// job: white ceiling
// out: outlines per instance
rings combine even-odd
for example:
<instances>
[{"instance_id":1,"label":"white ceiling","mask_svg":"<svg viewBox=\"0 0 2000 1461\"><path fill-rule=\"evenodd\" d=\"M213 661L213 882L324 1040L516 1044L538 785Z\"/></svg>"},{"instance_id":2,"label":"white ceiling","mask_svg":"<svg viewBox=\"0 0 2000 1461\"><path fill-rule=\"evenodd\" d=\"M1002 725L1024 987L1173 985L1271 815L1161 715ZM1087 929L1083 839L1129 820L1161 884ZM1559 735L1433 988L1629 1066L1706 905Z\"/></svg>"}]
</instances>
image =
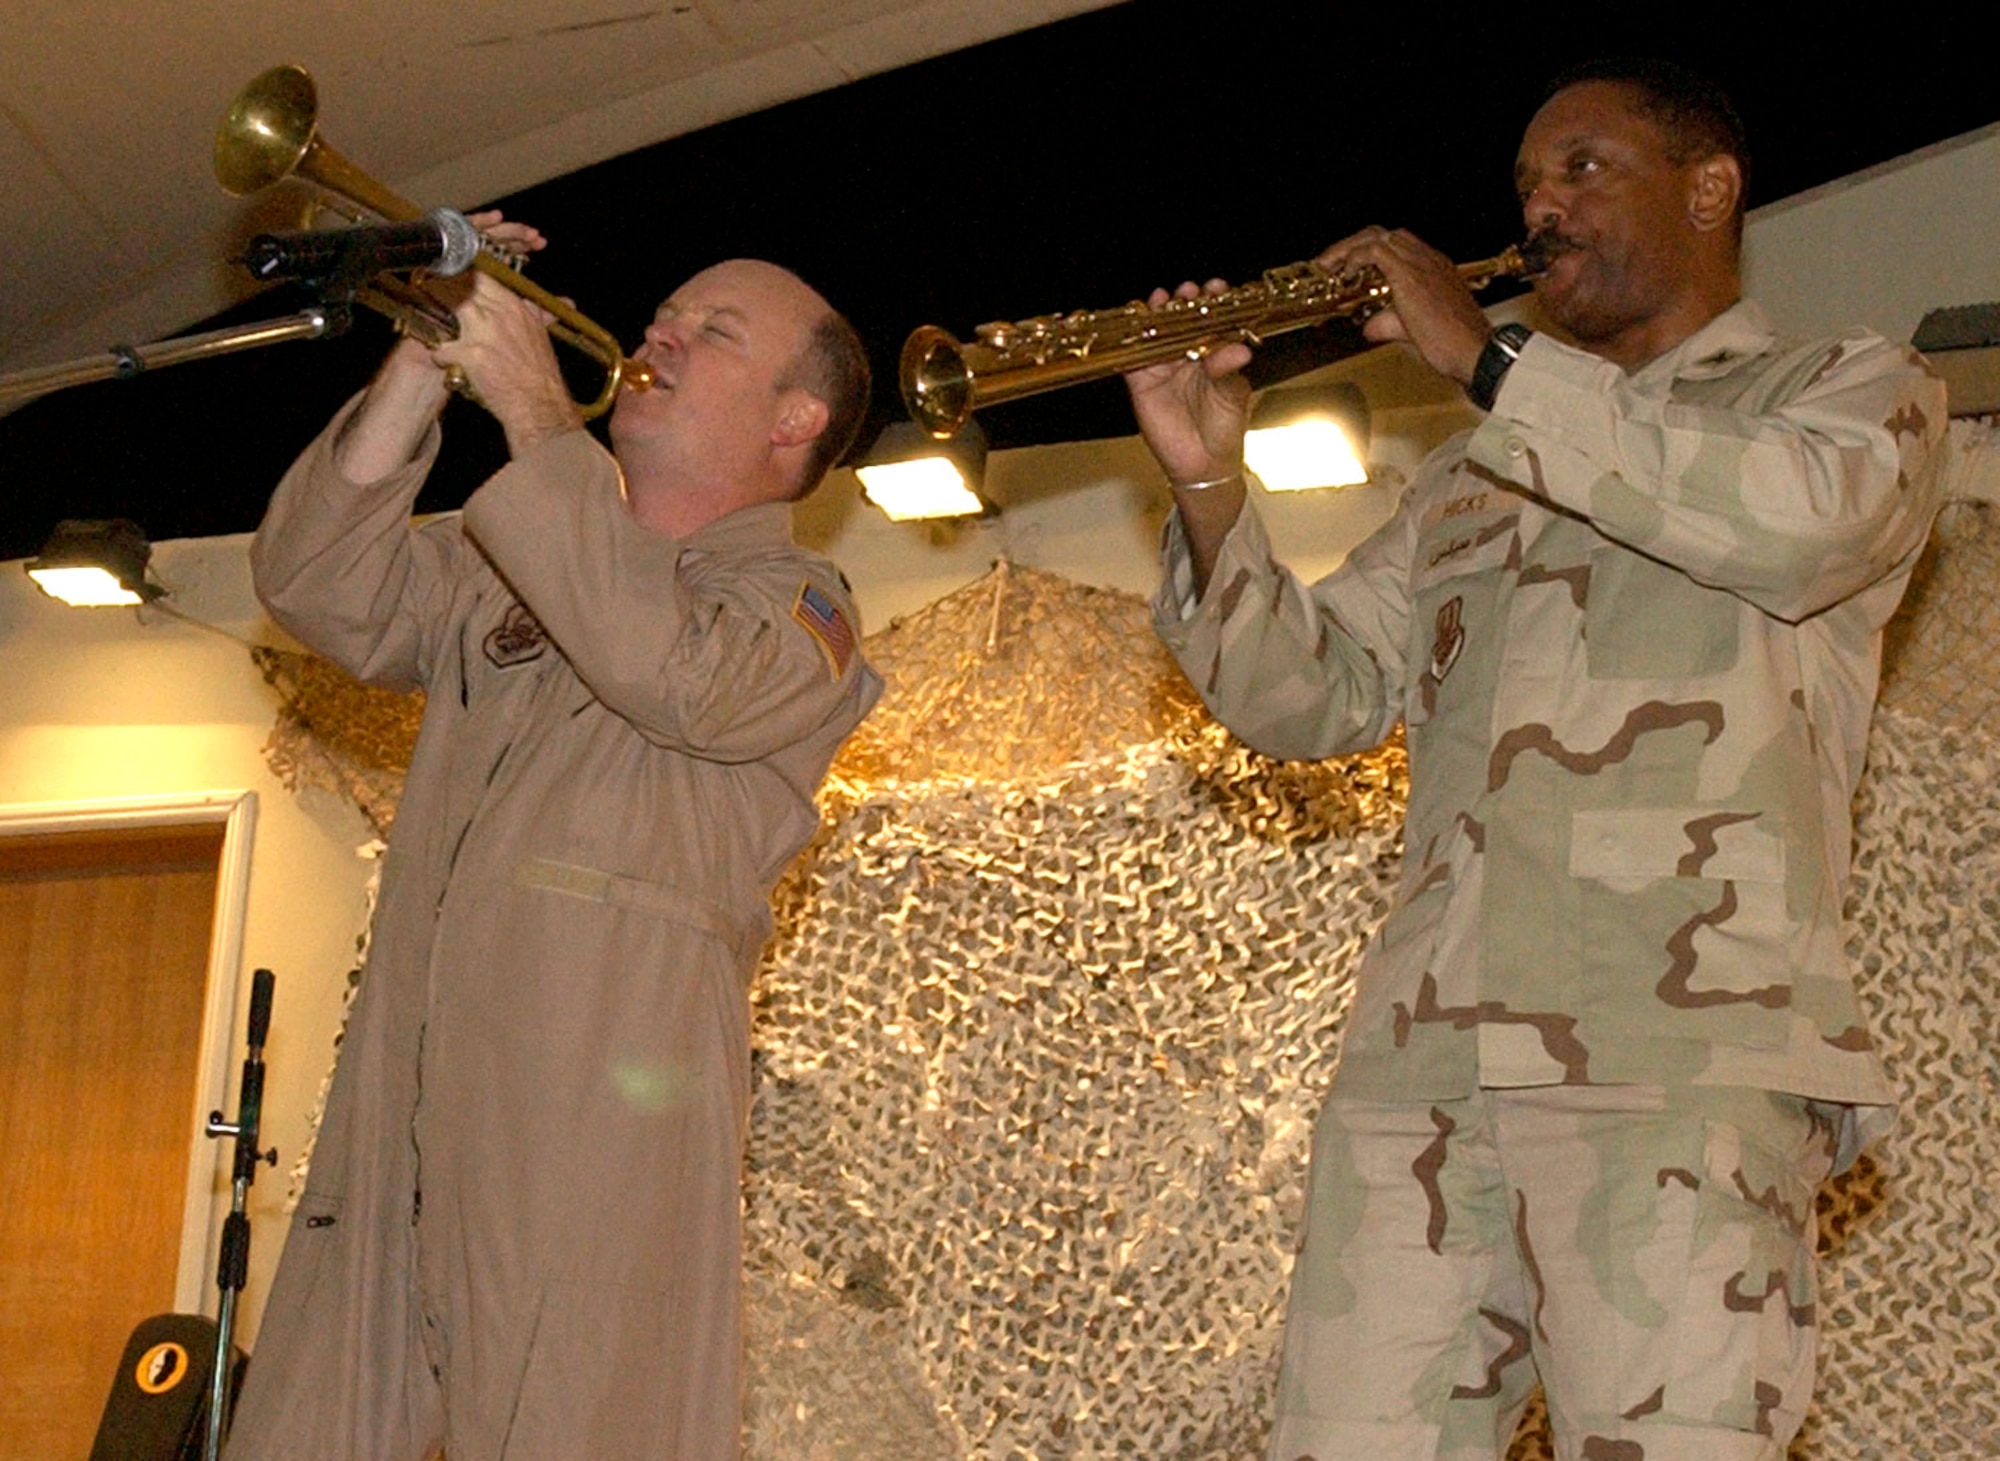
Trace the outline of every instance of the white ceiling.
<instances>
[{"instance_id":1,"label":"white ceiling","mask_svg":"<svg viewBox=\"0 0 2000 1461\"><path fill-rule=\"evenodd\" d=\"M230 261L250 232L296 224L297 199L232 200L213 181L213 132L234 96L252 76L281 61L305 65L318 84L322 138L375 179L421 203L468 206L700 127L1113 2L1101 0L452 0L429 4L358 0L251 6L200 0L12 0L0 55L0 173L8 202L0 218L0 372L98 354L115 344L145 342L192 324L248 293L248 275Z\"/></svg>"}]
</instances>

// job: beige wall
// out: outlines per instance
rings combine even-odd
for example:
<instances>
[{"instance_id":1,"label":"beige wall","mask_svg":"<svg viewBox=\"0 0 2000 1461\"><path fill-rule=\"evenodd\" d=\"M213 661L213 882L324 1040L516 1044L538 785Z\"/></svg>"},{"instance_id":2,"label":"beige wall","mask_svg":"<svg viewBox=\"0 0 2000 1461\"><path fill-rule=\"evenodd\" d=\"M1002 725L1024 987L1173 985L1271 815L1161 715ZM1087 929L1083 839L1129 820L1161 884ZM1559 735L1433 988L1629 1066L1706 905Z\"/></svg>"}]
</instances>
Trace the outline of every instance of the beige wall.
<instances>
[{"instance_id":1,"label":"beige wall","mask_svg":"<svg viewBox=\"0 0 2000 1461\"><path fill-rule=\"evenodd\" d=\"M328 1065L343 981L362 920L366 869L355 854L365 832L358 814L324 796L293 797L272 777L261 755L277 706L240 642L151 612L70 609L43 596L15 563L0 569L0 810L204 792L255 792L257 801L235 1023L227 1058L226 1111L235 1115L250 970L269 966L277 977L267 1068L262 1144L279 1148L280 1167L263 1169L252 1191L252 1271L242 1303L243 1333L252 1335L286 1229L282 1209L289 1166L300 1150L318 1087ZM243 537L162 544L155 563L180 609L238 634L263 632L248 591ZM218 1225L227 1203L225 1143L214 1142ZM212 1246L204 1305L214 1311Z\"/></svg>"},{"instance_id":2,"label":"beige wall","mask_svg":"<svg viewBox=\"0 0 2000 1461\"><path fill-rule=\"evenodd\" d=\"M1894 339L1909 339L1930 308L2000 301L2000 123L1751 213L1746 231L1746 285L1771 311L1780 328L1794 334L1826 333L1860 321Z\"/></svg>"},{"instance_id":3,"label":"beige wall","mask_svg":"<svg viewBox=\"0 0 2000 1461\"><path fill-rule=\"evenodd\" d=\"M292 795L274 781L261 754L277 705L238 641L149 612L68 610L42 597L14 564L0 567L0 806L219 790L254 790L259 798L241 980L260 965L278 972L264 1127L283 1159L255 1188L253 1260L243 1331L252 1335L285 1227L278 1208L330 1055L345 974L361 924L369 866L355 854L366 833L358 815L321 794ZM2000 126L1753 217L1749 235L1750 284L1787 329L1802 332L1860 319L1905 336L1927 307L2000 298ZM851 475L840 472L801 516L801 536L830 553L854 582L867 626L875 630L985 574L999 557L1089 583L1146 594L1154 584L1154 545L1165 504L1158 473L1133 439L1002 453L991 463L991 493L1007 506L998 518L952 528L889 524L858 501ZM1377 396L1375 458L1390 467L1386 485L1270 501L1267 512L1280 550L1304 573L1322 573L1392 509L1395 477L1466 417L1461 409L1419 403L1396 407L1387 387ZM180 611L245 639L272 636L248 589L244 537L161 544L155 562ZM1378 362L1350 367L1362 384L1407 375Z\"/></svg>"}]
</instances>

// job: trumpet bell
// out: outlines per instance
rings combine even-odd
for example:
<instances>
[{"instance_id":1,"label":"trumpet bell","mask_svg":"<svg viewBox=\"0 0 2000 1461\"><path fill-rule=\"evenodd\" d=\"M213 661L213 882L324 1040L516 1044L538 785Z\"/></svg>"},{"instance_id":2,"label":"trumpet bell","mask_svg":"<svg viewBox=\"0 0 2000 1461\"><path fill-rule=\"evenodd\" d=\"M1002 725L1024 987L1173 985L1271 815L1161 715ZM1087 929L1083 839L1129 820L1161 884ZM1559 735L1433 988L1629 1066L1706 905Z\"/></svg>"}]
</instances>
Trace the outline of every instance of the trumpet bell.
<instances>
[{"instance_id":1,"label":"trumpet bell","mask_svg":"<svg viewBox=\"0 0 2000 1461\"><path fill-rule=\"evenodd\" d=\"M279 65L260 74L241 91L219 125L214 143L214 170L223 189L233 196L245 196L278 182L293 174L314 143L317 108L316 86L307 71L295 65Z\"/></svg>"}]
</instances>

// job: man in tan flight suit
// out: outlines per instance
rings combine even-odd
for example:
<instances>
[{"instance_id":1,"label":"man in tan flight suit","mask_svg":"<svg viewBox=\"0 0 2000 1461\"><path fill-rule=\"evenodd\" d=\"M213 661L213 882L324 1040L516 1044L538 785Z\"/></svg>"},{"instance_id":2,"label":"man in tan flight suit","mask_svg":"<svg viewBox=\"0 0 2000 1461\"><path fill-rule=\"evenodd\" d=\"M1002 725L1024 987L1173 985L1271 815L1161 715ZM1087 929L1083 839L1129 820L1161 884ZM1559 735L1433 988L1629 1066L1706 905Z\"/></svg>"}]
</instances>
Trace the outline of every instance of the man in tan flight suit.
<instances>
[{"instance_id":1,"label":"man in tan flight suit","mask_svg":"<svg viewBox=\"0 0 2000 1461\"><path fill-rule=\"evenodd\" d=\"M1271 1461L1498 1457L1537 1381L1545 1388L1562 1461L1778 1461L1805 1414L1814 1368L1813 1189L1887 1118L1888 1091L1853 993L1839 924L1858 775L1877 681L1881 628L1899 601L1935 508L1943 390L1912 352L1864 332L1785 343L1741 293L1738 268L1746 150L1733 107L1703 80L1662 64L1602 63L1560 80L1526 129L1514 171L1527 229L1552 257L1535 290L1556 334L1489 324L1448 260L1408 233L1369 229L1329 248L1324 265L1381 269L1395 304L1366 325L1372 340L1404 340L1491 414L1428 458L1388 525L1309 587L1277 567L1242 478L1245 347L1134 374L1135 410L1177 498L1156 623L1216 715L1263 751L1314 758L1368 748L1402 723L1412 762L1401 894L1364 965L1315 1145L1305 1242L1293 1274Z\"/></svg>"},{"instance_id":2,"label":"man in tan flight suit","mask_svg":"<svg viewBox=\"0 0 2000 1461\"><path fill-rule=\"evenodd\" d=\"M879 696L845 585L831 564L792 545L789 510L851 442L867 400L867 363L853 332L807 285L777 266L739 259L702 271L661 304L639 353L658 379L617 402L608 454L582 429L535 311L482 277L460 312L461 338L432 352L406 340L282 482L252 550L257 587L275 619L368 682L425 688L427 710L387 861L375 934L303 1201L291 1229L229 1445L229 1461L423 1461L442 1447L453 1461L724 1461L739 1454L739 1173L749 1094L746 982L770 927L767 892L817 825L813 794L838 746ZM448 366L458 368L505 429L511 460L453 517L412 529L408 511L435 455Z\"/></svg>"}]
</instances>

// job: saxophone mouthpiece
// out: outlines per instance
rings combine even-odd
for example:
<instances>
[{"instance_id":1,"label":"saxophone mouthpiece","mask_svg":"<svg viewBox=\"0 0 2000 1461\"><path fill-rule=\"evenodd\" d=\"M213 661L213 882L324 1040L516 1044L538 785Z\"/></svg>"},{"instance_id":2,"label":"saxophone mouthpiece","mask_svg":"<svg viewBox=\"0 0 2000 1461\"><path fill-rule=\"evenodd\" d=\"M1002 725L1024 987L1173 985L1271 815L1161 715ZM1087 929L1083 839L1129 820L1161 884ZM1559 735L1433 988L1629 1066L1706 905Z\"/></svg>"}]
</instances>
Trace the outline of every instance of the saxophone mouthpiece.
<instances>
[{"instance_id":1,"label":"saxophone mouthpiece","mask_svg":"<svg viewBox=\"0 0 2000 1461\"><path fill-rule=\"evenodd\" d=\"M1521 277L1534 278L1546 272L1558 252L1562 251L1566 246L1551 230L1533 234L1518 247L1523 266Z\"/></svg>"}]
</instances>

